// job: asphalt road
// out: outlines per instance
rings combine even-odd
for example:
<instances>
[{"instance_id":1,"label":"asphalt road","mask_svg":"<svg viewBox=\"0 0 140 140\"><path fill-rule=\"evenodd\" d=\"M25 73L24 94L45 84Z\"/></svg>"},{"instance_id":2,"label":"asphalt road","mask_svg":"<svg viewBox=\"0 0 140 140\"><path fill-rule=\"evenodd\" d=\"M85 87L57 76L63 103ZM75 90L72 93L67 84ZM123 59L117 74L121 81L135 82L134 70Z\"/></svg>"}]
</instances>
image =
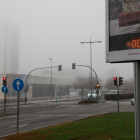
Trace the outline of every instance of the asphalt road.
<instances>
[{"instance_id":1,"label":"asphalt road","mask_svg":"<svg viewBox=\"0 0 140 140\"><path fill-rule=\"evenodd\" d=\"M104 102L104 99L100 99L100 103L96 104L84 105L78 105L78 100L72 101L57 102L53 102L45 103L46 102L24 105L20 105L20 112L19 127L19 131L22 132L35 129L49 126L61 123L85 118L96 115L113 112L117 112L118 110L117 101L112 101ZM12 115L14 116L10 116L0 117L0 137L16 133L17 131L17 115ZM122 100L124 101L120 101L120 112L134 112L134 106L131 105L130 100ZM16 113L17 107L18 106L10 106L6 108L6 111L12 113ZM3 109L2 106L1 108L0 106L0 113Z\"/></svg>"}]
</instances>

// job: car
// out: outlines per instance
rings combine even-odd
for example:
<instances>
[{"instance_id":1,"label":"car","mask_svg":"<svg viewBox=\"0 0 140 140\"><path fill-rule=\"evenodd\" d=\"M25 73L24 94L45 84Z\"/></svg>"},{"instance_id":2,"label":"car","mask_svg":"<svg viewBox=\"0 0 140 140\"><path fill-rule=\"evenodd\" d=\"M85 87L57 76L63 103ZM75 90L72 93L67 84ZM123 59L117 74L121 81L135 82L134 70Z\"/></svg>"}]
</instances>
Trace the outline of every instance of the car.
<instances>
[{"instance_id":1,"label":"car","mask_svg":"<svg viewBox=\"0 0 140 140\"><path fill-rule=\"evenodd\" d=\"M88 96L88 100L91 99L97 99L97 94L95 89L94 91L93 89L92 94L91 96L91 91L89 91ZM99 99L101 99L101 91L99 89L98 98Z\"/></svg>"},{"instance_id":2,"label":"car","mask_svg":"<svg viewBox=\"0 0 140 140\"><path fill-rule=\"evenodd\" d=\"M134 98L132 98L131 101L131 105L134 105Z\"/></svg>"},{"instance_id":3,"label":"car","mask_svg":"<svg viewBox=\"0 0 140 140\"><path fill-rule=\"evenodd\" d=\"M118 90L110 90L109 94L118 94ZM119 94L122 94L122 90L119 90Z\"/></svg>"}]
</instances>

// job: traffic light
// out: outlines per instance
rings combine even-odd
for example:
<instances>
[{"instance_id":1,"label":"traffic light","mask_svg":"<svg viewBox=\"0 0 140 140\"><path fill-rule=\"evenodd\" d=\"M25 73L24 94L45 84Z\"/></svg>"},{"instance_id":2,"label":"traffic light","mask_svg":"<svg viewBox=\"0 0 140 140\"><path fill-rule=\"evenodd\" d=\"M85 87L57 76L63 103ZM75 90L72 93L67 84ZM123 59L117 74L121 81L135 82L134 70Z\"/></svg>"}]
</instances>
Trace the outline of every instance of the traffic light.
<instances>
[{"instance_id":1,"label":"traffic light","mask_svg":"<svg viewBox=\"0 0 140 140\"><path fill-rule=\"evenodd\" d=\"M96 88L100 89L100 86L98 82L96 85Z\"/></svg>"},{"instance_id":2,"label":"traffic light","mask_svg":"<svg viewBox=\"0 0 140 140\"><path fill-rule=\"evenodd\" d=\"M114 85L117 86L117 77L114 77Z\"/></svg>"},{"instance_id":3,"label":"traffic light","mask_svg":"<svg viewBox=\"0 0 140 140\"><path fill-rule=\"evenodd\" d=\"M62 71L62 65L59 65L58 67L58 71Z\"/></svg>"},{"instance_id":4,"label":"traffic light","mask_svg":"<svg viewBox=\"0 0 140 140\"><path fill-rule=\"evenodd\" d=\"M119 86L122 85L123 85L123 77L119 77Z\"/></svg>"},{"instance_id":5,"label":"traffic light","mask_svg":"<svg viewBox=\"0 0 140 140\"><path fill-rule=\"evenodd\" d=\"M3 86L7 86L7 77L3 77Z\"/></svg>"},{"instance_id":6,"label":"traffic light","mask_svg":"<svg viewBox=\"0 0 140 140\"><path fill-rule=\"evenodd\" d=\"M75 69L75 63L72 63L72 69Z\"/></svg>"}]
</instances>

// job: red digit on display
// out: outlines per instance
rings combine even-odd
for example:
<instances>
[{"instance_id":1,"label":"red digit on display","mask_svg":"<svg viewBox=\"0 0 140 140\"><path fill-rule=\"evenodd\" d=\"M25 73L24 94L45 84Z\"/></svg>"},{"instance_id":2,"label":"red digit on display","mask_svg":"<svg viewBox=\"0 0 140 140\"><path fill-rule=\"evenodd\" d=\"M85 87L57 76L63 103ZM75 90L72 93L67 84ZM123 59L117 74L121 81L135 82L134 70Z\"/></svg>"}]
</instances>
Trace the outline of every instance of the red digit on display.
<instances>
[{"instance_id":1,"label":"red digit on display","mask_svg":"<svg viewBox=\"0 0 140 140\"><path fill-rule=\"evenodd\" d=\"M132 48L136 48L137 46L136 40L132 40Z\"/></svg>"},{"instance_id":2,"label":"red digit on display","mask_svg":"<svg viewBox=\"0 0 140 140\"><path fill-rule=\"evenodd\" d=\"M138 39L137 42L137 47L140 48L140 39Z\"/></svg>"}]
</instances>

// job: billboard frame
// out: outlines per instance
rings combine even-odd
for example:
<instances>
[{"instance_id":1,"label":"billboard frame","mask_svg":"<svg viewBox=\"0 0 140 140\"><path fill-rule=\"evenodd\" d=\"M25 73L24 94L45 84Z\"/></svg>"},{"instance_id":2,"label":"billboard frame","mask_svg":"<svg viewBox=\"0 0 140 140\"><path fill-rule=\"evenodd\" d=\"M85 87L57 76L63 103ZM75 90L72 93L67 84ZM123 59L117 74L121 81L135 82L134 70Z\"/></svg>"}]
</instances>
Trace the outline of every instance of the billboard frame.
<instances>
[{"instance_id":1,"label":"billboard frame","mask_svg":"<svg viewBox=\"0 0 140 140\"><path fill-rule=\"evenodd\" d=\"M105 5L105 40L106 52L105 57L106 55L106 63L114 63L133 62L140 60L140 49L133 49L125 50L113 51L109 51L110 43L109 44L110 34L110 27L109 12L109 0L106 0Z\"/></svg>"}]
</instances>

